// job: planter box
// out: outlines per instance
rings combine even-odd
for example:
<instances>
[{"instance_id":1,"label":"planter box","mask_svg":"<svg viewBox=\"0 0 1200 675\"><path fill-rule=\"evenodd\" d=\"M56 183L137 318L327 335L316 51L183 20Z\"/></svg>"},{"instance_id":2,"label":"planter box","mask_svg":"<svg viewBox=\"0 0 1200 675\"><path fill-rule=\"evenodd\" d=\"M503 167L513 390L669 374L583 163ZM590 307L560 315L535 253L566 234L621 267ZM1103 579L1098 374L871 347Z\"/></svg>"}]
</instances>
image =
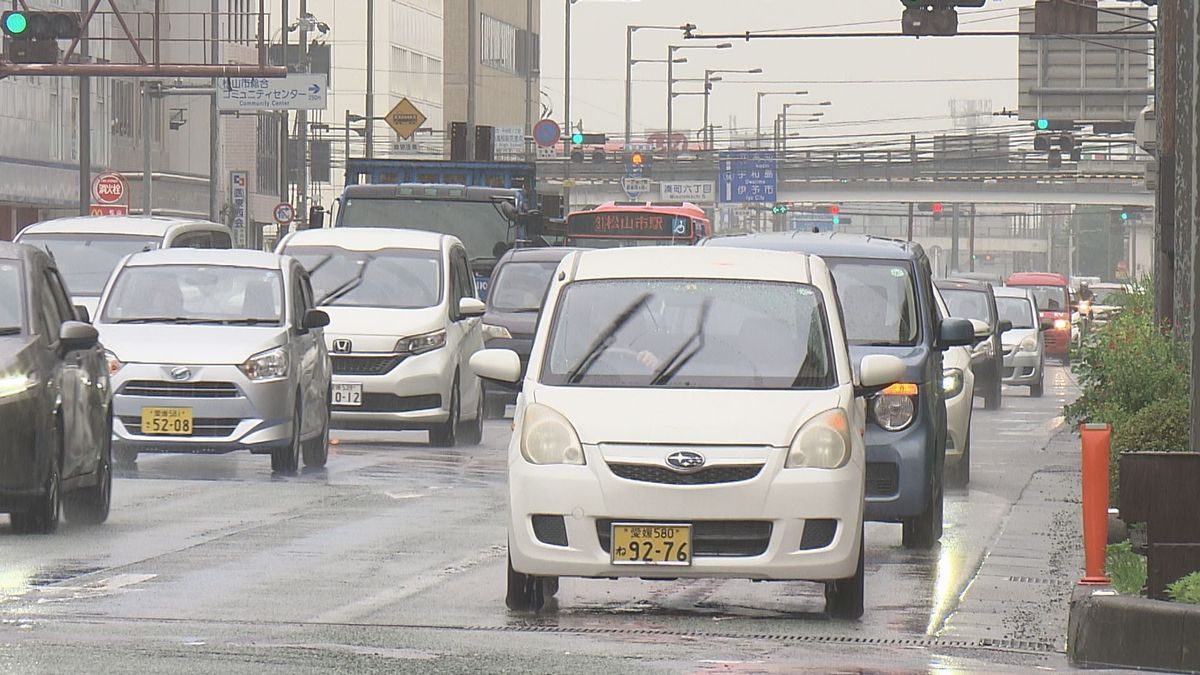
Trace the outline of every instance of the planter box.
<instances>
[{"instance_id":1,"label":"planter box","mask_svg":"<svg viewBox=\"0 0 1200 675\"><path fill-rule=\"evenodd\" d=\"M1166 586L1189 573L1200 570L1200 452L1123 452L1120 456L1120 516L1126 523L1146 522L1148 570L1147 589L1151 598L1165 599Z\"/></svg>"},{"instance_id":2,"label":"planter box","mask_svg":"<svg viewBox=\"0 0 1200 675\"><path fill-rule=\"evenodd\" d=\"M1097 667L1130 667L1178 672L1200 672L1200 605L1188 605L1136 597L1115 595L1111 590L1098 592L1081 586L1071 604L1068 633L1068 657L1074 665Z\"/></svg>"}]
</instances>

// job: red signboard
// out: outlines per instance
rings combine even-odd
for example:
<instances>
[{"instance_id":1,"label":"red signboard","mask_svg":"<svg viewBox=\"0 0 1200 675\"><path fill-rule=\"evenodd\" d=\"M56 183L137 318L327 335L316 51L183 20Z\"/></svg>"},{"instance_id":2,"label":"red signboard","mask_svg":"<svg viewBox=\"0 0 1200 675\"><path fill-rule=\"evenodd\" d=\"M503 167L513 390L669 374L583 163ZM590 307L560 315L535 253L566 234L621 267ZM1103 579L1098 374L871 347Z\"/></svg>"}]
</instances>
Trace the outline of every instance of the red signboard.
<instances>
[{"instance_id":1,"label":"red signboard","mask_svg":"<svg viewBox=\"0 0 1200 675\"><path fill-rule=\"evenodd\" d=\"M128 205L118 204L92 204L90 208L90 215L95 216L121 216L128 215L129 209Z\"/></svg>"},{"instance_id":2,"label":"red signboard","mask_svg":"<svg viewBox=\"0 0 1200 675\"><path fill-rule=\"evenodd\" d=\"M92 186L93 200L101 204L116 204L123 200L126 194L126 182L120 175L112 173L98 175L94 180Z\"/></svg>"}]
</instances>

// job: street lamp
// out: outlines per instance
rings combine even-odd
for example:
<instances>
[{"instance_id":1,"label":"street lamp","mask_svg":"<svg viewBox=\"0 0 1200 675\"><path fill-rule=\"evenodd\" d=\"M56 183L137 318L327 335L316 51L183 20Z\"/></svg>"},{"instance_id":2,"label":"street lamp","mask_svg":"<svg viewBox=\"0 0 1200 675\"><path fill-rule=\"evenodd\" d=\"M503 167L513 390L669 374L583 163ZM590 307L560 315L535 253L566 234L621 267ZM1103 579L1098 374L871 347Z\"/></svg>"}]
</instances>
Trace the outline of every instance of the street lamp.
<instances>
[{"instance_id":1,"label":"street lamp","mask_svg":"<svg viewBox=\"0 0 1200 675\"><path fill-rule=\"evenodd\" d=\"M757 92L756 101L756 134L755 139L756 145L761 145L763 137L761 127L762 99L766 96L776 95L781 96L803 96L808 95L808 91L770 91L766 92Z\"/></svg>"},{"instance_id":2,"label":"street lamp","mask_svg":"<svg viewBox=\"0 0 1200 675\"><path fill-rule=\"evenodd\" d=\"M654 25L627 25L627 52L625 86L625 118L624 141L627 150L631 142L632 112L631 102L632 96L632 68L635 63L658 62L666 62L662 60L634 60L632 54L632 41L634 32L641 30L681 30L683 27L678 27Z\"/></svg>"},{"instance_id":3,"label":"street lamp","mask_svg":"<svg viewBox=\"0 0 1200 675\"><path fill-rule=\"evenodd\" d=\"M710 105L711 82L720 80L720 77L712 77L712 75L717 73L728 74L760 74L763 72L762 68L755 68L751 69L705 69L705 76L703 118L703 135L705 148L711 151L713 143L712 135L710 132L709 115Z\"/></svg>"},{"instance_id":4,"label":"street lamp","mask_svg":"<svg viewBox=\"0 0 1200 675\"><path fill-rule=\"evenodd\" d=\"M682 49L727 49L732 48L732 43L725 42L714 45L668 45L667 67L668 65L667 81L667 123L666 146L666 158L669 162L672 157L673 113L673 90L674 74L673 61L675 57L675 52Z\"/></svg>"},{"instance_id":5,"label":"street lamp","mask_svg":"<svg viewBox=\"0 0 1200 675\"><path fill-rule=\"evenodd\" d=\"M788 117L788 108L798 106L824 105L824 103L816 104L793 103L791 104L785 104L782 111L777 118L777 128L781 130L780 134L781 138L781 152L785 160L787 155L788 133L787 129ZM808 119L800 121L804 123L813 123L820 122L825 113L823 112L811 112Z\"/></svg>"}]
</instances>

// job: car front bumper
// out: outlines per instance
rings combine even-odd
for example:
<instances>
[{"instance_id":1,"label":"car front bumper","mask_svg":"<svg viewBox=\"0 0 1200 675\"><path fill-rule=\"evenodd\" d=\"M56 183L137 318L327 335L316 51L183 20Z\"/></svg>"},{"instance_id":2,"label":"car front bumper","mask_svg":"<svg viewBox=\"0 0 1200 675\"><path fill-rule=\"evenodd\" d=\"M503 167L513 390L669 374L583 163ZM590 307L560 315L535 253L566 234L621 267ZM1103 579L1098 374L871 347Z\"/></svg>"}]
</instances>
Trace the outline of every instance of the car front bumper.
<instances>
[{"instance_id":1,"label":"car front bumper","mask_svg":"<svg viewBox=\"0 0 1200 675\"><path fill-rule=\"evenodd\" d=\"M867 481L865 514L868 521L893 522L920 515L925 509L929 498L929 486L933 483L928 472L933 465L931 457L936 451L936 434L924 410L919 410L918 418L910 427L898 432L888 432L873 424L868 424L866 432Z\"/></svg>"},{"instance_id":2,"label":"car front bumper","mask_svg":"<svg viewBox=\"0 0 1200 675\"><path fill-rule=\"evenodd\" d=\"M358 406L335 404L332 408L332 425L337 428L360 429L404 429L427 430L436 424L443 423L449 418L450 393L456 364L452 350L441 348L422 354L403 357L382 375L348 374L343 370L339 371L338 358L395 358L395 355L357 355L349 357L335 357L333 384L361 384L363 404Z\"/></svg>"},{"instance_id":3,"label":"car front bumper","mask_svg":"<svg viewBox=\"0 0 1200 675\"><path fill-rule=\"evenodd\" d=\"M1022 386L1036 384L1042 380L1043 359L1039 352L1030 352L1012 351L1004 356L1004 375L1003 380L1005 384Z\"/></svg>"},{"instance_id":4,"label":"car front bumper","mask_svg":"<svg viewBox=\"0 0 1200 675\"><path fill-rule=\"evenodd\" d=\"M781 580L830 580L851 577L856 571L861 538L863 503L863 468L856 461L838 470L782 469L786 449L770 449L766 463L752 479L729 483L680 486L617 477L595 446L585 446L586 466L535 466L518 456L510 462L510 492L509 549L515 570L528 574L547 576L670 578L718 577ZM690 565L613 565L606 549L610 522L693 524L693 557ZM534 516L562 524L566 545L546 544L535 529ZM825 528L821 546L813 547L814 537L805 535L810 522L814 530ZM723 537L737 537L745 548L721 550Z\"/></svg>"},{"instance_id":5,"label":"car front bumper","mask_svg":"<svg viewBox=\"0 0 1200 675\"><path fill-rule=\"evenodd\" d=\"M235 365L187 365L192 377L185 381L174 381L169 374L178 364L156 364L126 363L113 378L113 439L115 447L148 452L216 454L242 449L264 454L276 447L290 443L293 435L296 385L292 378L264 381L252 381ZM193 412L193 434L186 436L145 434L141 428L143 408L188 408Z\"/></svg>"}]
</instances>

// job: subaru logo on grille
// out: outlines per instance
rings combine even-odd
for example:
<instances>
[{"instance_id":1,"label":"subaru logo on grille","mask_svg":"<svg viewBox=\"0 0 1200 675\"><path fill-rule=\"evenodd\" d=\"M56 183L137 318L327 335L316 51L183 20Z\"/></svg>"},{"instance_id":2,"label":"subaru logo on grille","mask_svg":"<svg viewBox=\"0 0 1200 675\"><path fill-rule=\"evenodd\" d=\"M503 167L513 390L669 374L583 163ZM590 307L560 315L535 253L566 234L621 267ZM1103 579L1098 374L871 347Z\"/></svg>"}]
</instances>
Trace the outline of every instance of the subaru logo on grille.
<instances>
[{"instance_id":1,"label":"subaru logo on grille","mask_svg":"<svg viewBox=\"0 0 1200 675\"><path fill-rule=\"evenodd\" d=\"M678 451L668 456L666 461L669 466L675 469L686 472L697 470L704 466L706 461L704 457L698 453L689 451Z\"/></svg>"},{"instance_id":2,"label":"subaru logo on grille","mask_svg":"<svg viewBox=\"0 0 1200 675\"><path fill-rule=\"evenodd\" d=\"M191 369L181 366L173 368L170 372L171 378L176 381L185 381L191 378L192 374Z\"/></svg>"},{"instance_id":3,"label":"subaru logo on grille","mask_svg":"<svg viewBox=\"0 0 1200 675\"><path fill-rule=\"evenodd\" d=\"M332 343L332 348L333 352L343 354L351 353L352 349L352 344L350 339L335 339Z\"/></svg>"}]
</instances>

